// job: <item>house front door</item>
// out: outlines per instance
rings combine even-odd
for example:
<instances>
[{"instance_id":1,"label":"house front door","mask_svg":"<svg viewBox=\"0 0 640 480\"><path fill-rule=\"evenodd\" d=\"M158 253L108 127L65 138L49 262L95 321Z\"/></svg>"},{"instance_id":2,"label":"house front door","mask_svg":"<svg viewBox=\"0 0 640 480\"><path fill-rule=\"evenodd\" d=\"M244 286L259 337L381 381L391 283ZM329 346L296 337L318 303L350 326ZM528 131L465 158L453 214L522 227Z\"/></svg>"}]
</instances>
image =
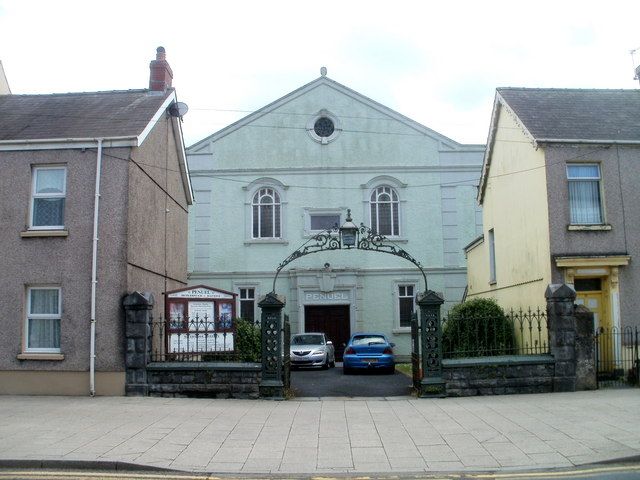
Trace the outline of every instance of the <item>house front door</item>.
<instances>
[{"instance_id":1,"label":"house front door","mask_svg":"<svg viewBox=\"0 0 640 480\"><path fill-rule=\"evenodd\" d=\"M603 371L607 371L614 368L614 341L611 318L606 309L604 303L604 293L601 286L604 279L597 278L589 279L590 278L580 279L576 278L574 283L576 291L576 298L575 303L587 307L594 315L594 332L598 334L598 370Z\"/></svg>"}]
</instances>

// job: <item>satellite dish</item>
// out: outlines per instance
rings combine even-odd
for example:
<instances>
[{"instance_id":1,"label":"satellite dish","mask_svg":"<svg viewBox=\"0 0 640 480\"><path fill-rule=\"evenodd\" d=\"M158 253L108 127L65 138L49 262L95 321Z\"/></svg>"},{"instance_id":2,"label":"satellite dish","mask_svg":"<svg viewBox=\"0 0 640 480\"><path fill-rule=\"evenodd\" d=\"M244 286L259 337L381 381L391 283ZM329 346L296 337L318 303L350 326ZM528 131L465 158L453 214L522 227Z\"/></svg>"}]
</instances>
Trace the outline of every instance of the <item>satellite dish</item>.
<instances>
[{"instance_id":1,"label":"satellite dish","mask_svg":"<svg viewBox=\"0 0 640 480\"><path fill-rule=\"evenodd\" d=\"M183 117L188 111L188 107L186 103L182 102L177 102L170 105L167 110L169 114L170 115L174 117Z\"/></svg>"}]
</instances>

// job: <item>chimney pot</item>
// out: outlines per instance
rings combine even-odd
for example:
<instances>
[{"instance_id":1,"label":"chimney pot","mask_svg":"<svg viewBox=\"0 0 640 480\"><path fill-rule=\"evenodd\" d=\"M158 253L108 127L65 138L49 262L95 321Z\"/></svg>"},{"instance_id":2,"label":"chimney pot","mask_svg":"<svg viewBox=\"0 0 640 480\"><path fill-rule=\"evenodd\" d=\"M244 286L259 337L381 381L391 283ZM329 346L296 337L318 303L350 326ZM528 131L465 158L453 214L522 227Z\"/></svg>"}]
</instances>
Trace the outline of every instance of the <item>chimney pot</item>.
<instances>
[{"instance_id":1,"label":"chimney pot","mask_svg":"<svg viewBox=\"0 0 640 480\"><path fill-rule=\"evenodd\" d=\"M166 50L161 46L156 49L156 59L150 62L150 72L149 89L155 91L165 91L172 86L172 82L173 74L171 68L166 60Z\"/></svg>"}]
</instances>

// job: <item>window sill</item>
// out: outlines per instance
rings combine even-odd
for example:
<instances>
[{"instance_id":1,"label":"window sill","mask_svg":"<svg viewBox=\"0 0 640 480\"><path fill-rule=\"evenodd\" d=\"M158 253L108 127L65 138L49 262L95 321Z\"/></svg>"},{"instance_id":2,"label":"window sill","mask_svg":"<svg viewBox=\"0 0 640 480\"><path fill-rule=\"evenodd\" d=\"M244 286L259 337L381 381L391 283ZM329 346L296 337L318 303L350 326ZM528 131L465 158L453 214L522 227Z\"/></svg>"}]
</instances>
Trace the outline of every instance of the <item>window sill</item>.
<instances>
[{"instance_id":1,"label":"window sill","mask_svg":"<svg viewBox=\"0 0 640 480\"><path fill-rule=\"evenodd\" d=\"M569 224L567 229L570 231L608 231L612 230L612 226L609 224L587 225Z\"/></svg>"},{"instance_id":2,"label":"window sill","mask_svg":"<svg viewBox=\"0 0 640 480\"><path fill-rule=\"evenodd\" d=\"M408 243L408 238L404 237L398 237L386 236L385 239L390 242L395 243Z\"/></svg>"},{"instance_id":3,"label":"window sill","mask_svg":"<svg viewBox=\"0 0 640 480\"><path fill-rule=\"evenodd\" d=\"M68 230L28 230L20 232L20 236L23 238L42 237L68 237Z\"/></svg>"},{"instance_id":4,"label":"window sill","mask_svg":"<svg viewBox=\"0 0 640 480\"><path fill-rule=\"evenodd\" d=\"M17 360L27 360L48 361L61 361L65 359L64 354L58 353L22 353L17 355Z\"/></svg>"},{"instance_id":5,"label":"window sill","mask_svg":"<svg viewBox=\"0 0 640 480\"><path fill-rule=\"evenodd\" d=\"M409 327L399 327L401 328L396 328L392 329L392 333L395 334L411 334L411 328Z\"/></svg>"},{"instance_id":6,"label":"window sill","mask_svg":"<svg viewBox=\"0 0 640 480\"><path fill-rule=\"evenodd\" d=\"M253 239L249 240L245 240L244 244L246 245L259 244L278 244L287 245L290 243L286 240L282 239Z\"/></svg>"}]
</instances>

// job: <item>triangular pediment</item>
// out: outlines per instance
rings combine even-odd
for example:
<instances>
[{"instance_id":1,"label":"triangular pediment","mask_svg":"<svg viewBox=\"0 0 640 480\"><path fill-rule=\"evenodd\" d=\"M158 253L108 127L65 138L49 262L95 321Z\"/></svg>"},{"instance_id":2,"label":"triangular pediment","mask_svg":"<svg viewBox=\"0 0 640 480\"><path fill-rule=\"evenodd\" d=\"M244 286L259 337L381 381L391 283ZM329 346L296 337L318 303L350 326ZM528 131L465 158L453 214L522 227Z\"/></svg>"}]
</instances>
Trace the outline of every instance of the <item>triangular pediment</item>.
<instances>
[{"instance_id":1,"label":"triangular pediment","mask_svg":"<svg viewBox=\"0 0 640 480\"><path fill-rule=\"evenodd\" d=\"M366 108L374 114L376 119L385 120L393 120L408 130L432 139L437 142L440 150L450 151L464 149L465 146L365 96L325 76L321 76L315 80L295 90L196 143L188 148L188 153L210 153L210 144L244 127L257 122L264 116L274 113L285 115L290 109L287 108L306 95L311 95L319 89L325 89L343 98L341 108L344 112L351 103ZM291 115L301 115L295 109L291 109ZM311 116L316 112L306 112Z\"/></svg>"}]
</instances>

